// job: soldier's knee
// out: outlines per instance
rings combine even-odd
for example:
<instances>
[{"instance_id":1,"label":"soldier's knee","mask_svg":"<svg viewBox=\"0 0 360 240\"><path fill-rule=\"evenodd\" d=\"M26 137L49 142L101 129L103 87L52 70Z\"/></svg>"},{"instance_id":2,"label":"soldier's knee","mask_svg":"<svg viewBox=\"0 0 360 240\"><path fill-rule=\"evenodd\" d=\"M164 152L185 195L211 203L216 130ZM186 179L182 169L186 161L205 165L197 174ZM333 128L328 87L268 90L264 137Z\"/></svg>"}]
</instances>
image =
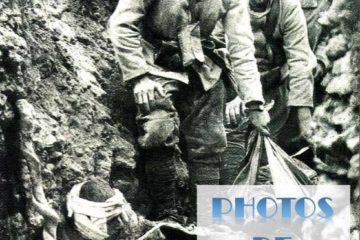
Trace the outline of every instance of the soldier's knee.
<instances>
[{"instance_id":1,"label":"soldier's knee","mask_svg":"<svg viewBox=\"0 0 360 240\"><path fill-rule=\"evenodd\" d=\"M140 136L138 140L141 147L146 149L165 146L166 147L175 147L179 141L179 120L176 112L171 112L164 110L155 110L143 118L140 124Z\"/></svg>"}]
</instances>

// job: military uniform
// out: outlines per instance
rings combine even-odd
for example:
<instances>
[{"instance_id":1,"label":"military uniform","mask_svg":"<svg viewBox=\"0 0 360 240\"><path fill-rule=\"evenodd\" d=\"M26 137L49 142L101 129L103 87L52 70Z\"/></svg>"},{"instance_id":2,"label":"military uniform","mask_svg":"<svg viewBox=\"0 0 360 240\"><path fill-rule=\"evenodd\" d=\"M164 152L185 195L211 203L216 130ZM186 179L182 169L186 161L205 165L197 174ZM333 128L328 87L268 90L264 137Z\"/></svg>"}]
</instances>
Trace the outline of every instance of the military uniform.
<instances>
[{"instance_id":1,"label":"military uniform","mask_svg":"<svg viewBox=\"0 0 360 240\"><path fill-rule=\"evenodd\" d=\"M279 145L283 147L290 142L292 137L296 137L299 133L297 123L290 112L292 107L313 107L313 85L312 70L316 64L316 58L309 45L308 35L305 16L298 1L288 0L270 0L269 6L264 12L258 12L250 11L251 23L255 38L256 57L259 70L261 74L261 80L263 88L264 97L267 102L274 100L274 107L269 111L271 119L269 126L272 138L276 140ZM238 170L236 167L244 156L245 148L245 143L244 139L239 139L239 136L246 136L247 126L246 122L239 126L227 126L227 136L229 147L223 155L223 160L222 169L223 175L231 173L231 177L227 176L222 177L222 184L231 184ZM277 16L270 16L275 13ZM233 94L230 99L234 97Z\"/></svg>"},{"instance_id":2,"label":"military uniform","mask_svg":"<svg viewBox=\"0 0 360 240\"><path fill-rule=\"evenodd\" d=\"M324 41L326 38L326 34L323 27L318 21L322 13L326 12L330 7L331 2L328 0L301 0L301 4L307 23L309 42L312 49L316 55L317 59L322 61L324 65L328 66L328 60L324 51L320 49L323 45Z\"/></svg>"},{"instance_id":3,"label":"military uniform","mask_svg":"<svg viewBox=\"0 0 360 240\"><path fill-rule=\"evenodd\" d=\"M187 149L184 153L188 157L190 177L193 188L197 184L216 184L219 180L219 155L227 147L223 123L224 85L222 80L224 76L223 68L210 55L223 47L212 33L216 25L222 25L228 40L227 48L239 90L245 102L263 102L261 85L254 56L253 37L251 30L248 12L244 1L228 0L120 0L116 9L109 22L109 31L122 72L123 81L130 84L140 77L145 76L161 84L167 93L167 97L155 99L151 112L138 111L137 120L140 135L138 142L142 149L149 189L155 203L162 203L157 206L158 218L166 216L169 210L174 209L174 186L175 170L174 161L180 155L179 143ZM204 50L206 44L208 50Z\"/></svg>"},{"instance_id":4,"label":"military uniform","mask_svg":"<svg viewBox=\"0 0 360 240\"><path fill-rule=\"evenodd\" d=\"M321 65L323 71L322 76L318 76L315 80L314 102L316 106L323 101L323 97L325 96L325 92L321 84L322 78L331 67L331 63L326 54L327 46L328 43L330 30L321 25L318 21L322 13L326 12L330 7L331 2L328 0L302 0L301 3L307 22L309 39L310 45L317 58L317 62Z\"/></svg>"}]
</instances>

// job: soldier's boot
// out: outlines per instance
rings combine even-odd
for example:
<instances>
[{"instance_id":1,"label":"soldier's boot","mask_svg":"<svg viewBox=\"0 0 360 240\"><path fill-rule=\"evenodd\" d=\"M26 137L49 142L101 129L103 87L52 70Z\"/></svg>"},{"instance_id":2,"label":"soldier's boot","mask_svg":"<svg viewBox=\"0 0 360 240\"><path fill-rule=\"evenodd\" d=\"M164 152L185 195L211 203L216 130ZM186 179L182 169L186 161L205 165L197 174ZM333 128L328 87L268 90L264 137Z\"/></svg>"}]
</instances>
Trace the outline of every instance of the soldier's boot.
<instances>
[{"instance_id":1,"label":"soldier's boot","mask_svg":"<svg viewBox=\"0 0 360 240\"><path fill-rule=\"evenodd\" d=\"M177 214L175 198L175 179L176 175L175 162L175 157L174 150L170 149L162 148L158 148L160 149L147 150L144 155L145 163L145 170L146 174L147 184L154 207L154 211L153 216L154 220L174 219L176 221Z\"/></svg>"},{"instance_id":2,"label":"soldier's boot","mask_svg":"<svg viewBox=\"0 0 360 240\"><path fill-rule=\"evenodd\" d=\"M199 159L193 159L189 164L190 191L190 203L191 209L187 223L196 223L196 216L197 218L196 212L197 190L197 185L219 185L220 177L220 156L216 156Z\"/></svg>"}]
</instances>

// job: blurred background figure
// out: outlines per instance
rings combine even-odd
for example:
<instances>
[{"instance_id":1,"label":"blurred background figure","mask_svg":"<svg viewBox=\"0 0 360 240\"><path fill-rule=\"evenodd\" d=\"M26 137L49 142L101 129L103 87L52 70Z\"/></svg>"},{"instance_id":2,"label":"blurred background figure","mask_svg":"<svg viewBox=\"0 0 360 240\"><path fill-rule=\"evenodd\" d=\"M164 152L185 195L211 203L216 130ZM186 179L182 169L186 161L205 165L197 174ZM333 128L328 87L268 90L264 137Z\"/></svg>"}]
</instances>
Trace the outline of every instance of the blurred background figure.
<instances>
[{"instance_id":1,"label":"blurred background figure","mask_svg":"<svg viewBox=\"0 0 360 240\"><path fill-rule=\"evenodd\" d=\"M331 62L328 58L326 52L330 35L330 28L319 22L320 19L330 7L332 1L326 0L301 0L301 5L304 12L307 23L309 41L311 48L315 54L317 59L317 64L313 71L314 79L315 83L314 87L314 104L317 105L321 103L324 97L325 93L324 88L320 85L322 80L331 67Z\"/></svg>"}]
</instances>

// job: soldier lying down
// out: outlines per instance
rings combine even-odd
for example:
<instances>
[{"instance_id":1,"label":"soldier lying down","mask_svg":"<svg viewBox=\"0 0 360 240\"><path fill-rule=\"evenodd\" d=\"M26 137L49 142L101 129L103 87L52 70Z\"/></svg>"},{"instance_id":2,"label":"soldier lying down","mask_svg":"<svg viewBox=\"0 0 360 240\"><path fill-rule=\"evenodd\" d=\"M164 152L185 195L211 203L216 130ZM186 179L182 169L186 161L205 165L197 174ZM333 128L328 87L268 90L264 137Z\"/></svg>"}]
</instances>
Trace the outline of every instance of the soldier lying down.
<instances>
[{"instance_id":1,"label":"soldier lying down","mask_svg":"<svg viewBox=\"0 0 360 240\"><path fill-rule=\"evenodd\" d=\"M37 199L33 198L33 203L36 209L44 218L44 226L42 236L43 240L103 240L107 239L111 240L154 239L165 239L178 240L196 239L195 235L190 233L178 224L161 222L151 222L137 215L132 209L130 205L119 190L111 188L105 181L96 178L92 178L82 183L75 185L68 194L66 203L68 216L64 222L60 222L57 213L50 207L48 203L39 202Z\"/></svg>"}]
</instances>

